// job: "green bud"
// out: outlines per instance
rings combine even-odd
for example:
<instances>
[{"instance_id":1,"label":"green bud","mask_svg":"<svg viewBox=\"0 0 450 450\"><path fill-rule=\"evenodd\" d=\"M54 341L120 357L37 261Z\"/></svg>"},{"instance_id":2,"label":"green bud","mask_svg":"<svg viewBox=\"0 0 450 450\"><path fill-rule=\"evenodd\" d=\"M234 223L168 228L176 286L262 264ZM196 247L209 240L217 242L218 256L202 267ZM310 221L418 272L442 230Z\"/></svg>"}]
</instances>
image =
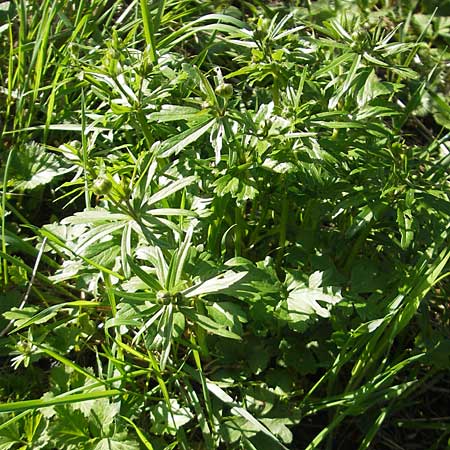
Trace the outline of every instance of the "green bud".
<instances>
[{"instance_id":1,"label":"green bud","mask_svg":"<svg viewBox=\"0 0 450 450\"><path fill-rule=\"evenodd\" d=\"M168 305L171 303L172 297L169 292L165 291L158 291L156 295L156 303L162 305Z\"/></svg>"},{"instance_id":2,"label":"green bud","mask_svg":"<svg viewBox=\"0 0 450 450\"><path fill-rule=\"evenodd\" d=\"M272 21L268 18L264 18L260 17L257 23L257 30L262 31L267 31L270 26L271 22Z\"/></svg>"},{"instance_id":3,"label":"green bud","mask_svg":"<svg viewBox=\"0 0 450 450\"><path fill-rule=\"evenodd\" d=\"M227 83L221 83L216 87L215 92L218 95L224 98L230 98L233 94L233 88L231 84Z\"/></svg>"},{"instance_id":4,"label":"green bud","mask_svg":"<svg viewBox=\"0 0 450 450\"><path fill-rule=\"evenodd\" d=\"M78 140L73 140L69 142L69 145L78 150L81 149L82 145L80 141Z\"/></svg>"},{"instance_id":5,"label":"green bud","mask_svg":"<svg viewBox=\"0 0 450 450\"><path fill-rule=\"evenodd\" d=\"M110 191L112 187L112 183L109 179L104 176L100 176L94 181L93 186L93 192L97 195L104 195L110 192Z\"/></svg>"},{"instance_id":6,"label":"green bud","mask_svg":"<svg viewBox=\"0 0 450 450\"><path fill-rule=\"evenodd\" d=\"M362 42L366 37L366 33L364 30L360 29L359 30L355 30L351 35L352 40L355 41Z\"/></svg>"},{"instance_id":7,"label":"green bud","mask_svg":"<svg viewBox=\"0 0 450 450\"><path fill-rule=\"evenodd\" d=\"M392 142L391 148L395 153L399 153L402 149L402 144L399 142L394 142L393 144Z\"/></svg>"}]
</instances>

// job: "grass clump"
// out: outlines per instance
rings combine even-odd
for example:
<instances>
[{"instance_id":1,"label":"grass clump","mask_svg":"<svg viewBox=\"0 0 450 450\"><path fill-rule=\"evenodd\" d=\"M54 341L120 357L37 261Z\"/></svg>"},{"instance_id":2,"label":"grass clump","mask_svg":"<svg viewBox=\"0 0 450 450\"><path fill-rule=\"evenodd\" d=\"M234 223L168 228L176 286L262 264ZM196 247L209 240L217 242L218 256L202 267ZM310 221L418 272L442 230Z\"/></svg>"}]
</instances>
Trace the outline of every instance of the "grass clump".
<instances>
[{"instance_id":1,"label":"grass clump","mask_svg":"<svg viewBox=\"0 0 450 450\"><path fill-rule=\"evenodd\" d=\"M449 439L448 412L436 393L448 393L446 374L450 366L447 300L449 292L448 199L448 19L444 4L434 10L419 2L239 2L155 1L16 1L0 4L0 78L2 187L1 314L0 449L221 449L416 448L445 449Z\"/></svg>"}]
</instances>

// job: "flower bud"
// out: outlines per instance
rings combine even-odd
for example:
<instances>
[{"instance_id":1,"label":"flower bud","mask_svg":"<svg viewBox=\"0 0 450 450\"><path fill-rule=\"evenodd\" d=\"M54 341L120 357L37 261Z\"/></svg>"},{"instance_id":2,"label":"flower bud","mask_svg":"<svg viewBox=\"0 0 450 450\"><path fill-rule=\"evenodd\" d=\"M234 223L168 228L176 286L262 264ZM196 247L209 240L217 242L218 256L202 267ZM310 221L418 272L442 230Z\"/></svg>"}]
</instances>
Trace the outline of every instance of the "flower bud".
<instances>
[{"instance_id":1,"label":"flower bud","mask_svg":"<svg viewBox=\"0 0 450 450\"><path fill-rule=\"evenodd\" d=\"M216 94L224 98L230 98L233 94L233 88L231 84L227 83L221 83L216 87L215 92Z\"/></svg>"},{"instance_id":2,"label":"flower bud","mask_svg":"<svg viewBox=\"0 0 450 450\"><path fill-rule=\"evenodd\" d=\"M94 181L93 186L93 192L97 195L104 195L109 193L112 187L112 183L109 179L104 176L100 176Z\"/></svg>"}]
</instances>

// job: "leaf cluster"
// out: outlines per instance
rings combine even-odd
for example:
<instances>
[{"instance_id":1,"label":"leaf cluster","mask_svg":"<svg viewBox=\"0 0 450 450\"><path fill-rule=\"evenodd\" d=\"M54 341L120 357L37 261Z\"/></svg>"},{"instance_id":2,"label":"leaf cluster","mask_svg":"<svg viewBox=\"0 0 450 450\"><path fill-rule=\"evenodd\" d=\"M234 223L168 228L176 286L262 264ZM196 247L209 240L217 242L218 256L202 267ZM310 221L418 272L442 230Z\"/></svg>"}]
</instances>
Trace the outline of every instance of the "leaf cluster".
<instances>
[{"instance_id":1,"label":"leaf cluster","mask_svg":"<svg viewBox=\"0 0 450 450\"><path fill-rule=\"evenodd\" d=\"M450 214L448 170L448 21L443 8L432 12L421 2L291 2L202 2L190 0L68 2L46 0L42 2L7 1L0 5L0 70L2 211L0 362L8 379L35 371L43 384L17 391L0 381L0 449L209 449L338 448L337 443L362 450L374 446L393 448L409 436L404 427L441 425L426 446L438 449L449 437L449 424L420 405L420 398L450 367L446 279L449 272L448 222ZM411 404L416 405L420 419L411 414Z\"/></svg>"}]
</instances>

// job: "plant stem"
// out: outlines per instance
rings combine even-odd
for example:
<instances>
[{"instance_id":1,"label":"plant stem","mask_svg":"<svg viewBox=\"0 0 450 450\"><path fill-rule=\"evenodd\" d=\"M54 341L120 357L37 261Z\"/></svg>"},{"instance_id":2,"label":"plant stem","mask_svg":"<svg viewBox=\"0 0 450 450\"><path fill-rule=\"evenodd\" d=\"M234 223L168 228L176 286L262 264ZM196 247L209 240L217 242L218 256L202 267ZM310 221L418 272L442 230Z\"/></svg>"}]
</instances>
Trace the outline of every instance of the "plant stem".
<instances>
[{"instance_id":1,"label":"plant stem","mask_svg":"<svg viewBox=\"0 0 450 450\"><path fill-rule=\"evenodd\" d=\"M279 236L278 249L276 257L276 265L277 271L281 271L281 265L284 254L286 242L287 227L288 219L288 205L287 192L285 182L283 178L283 195L281 207L281 212L279 228Z\"/></svg>"}]
</instances>

